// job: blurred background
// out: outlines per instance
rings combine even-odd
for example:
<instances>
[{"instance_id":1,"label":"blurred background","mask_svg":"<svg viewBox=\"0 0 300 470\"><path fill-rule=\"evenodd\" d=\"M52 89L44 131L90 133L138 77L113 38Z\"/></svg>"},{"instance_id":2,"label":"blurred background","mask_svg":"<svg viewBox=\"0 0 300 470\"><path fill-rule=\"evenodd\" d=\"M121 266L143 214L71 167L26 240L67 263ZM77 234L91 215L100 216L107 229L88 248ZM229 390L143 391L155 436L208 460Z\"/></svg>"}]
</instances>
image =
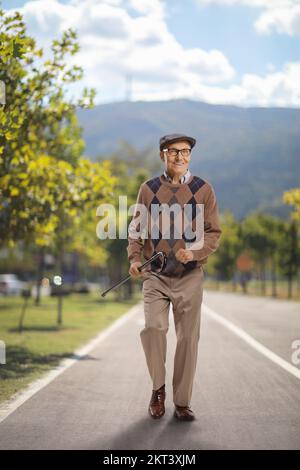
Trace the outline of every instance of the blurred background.
<instances>
[{"instance_id":1,"label":"blurred background","mask_svg":"<svg viewBox=\"0 0 300 470\"><path fill-rule=\"evenodd\" d=\"M223 232L221 246L206 265L206 288L296 300L300 300L300 245L299 240L300 192L300 8L298 0L37 0L5 0L1 2L0 63L1 96L0 117L0 337L10 347L11 367L0 370L7 383L2 396L8 396L17 381L25 383L39 367L50 367L142 297L140 281L128 282L101 300L99 293L128 273L127 239L101 240L96 237L96 210L100 203L112 203L118 211L119 196L127 195L129 204L134 204L140 183L163 172L157 144L160 136L168 133L184 132L198 139L191 160L191 172L211 182L218 198Z\"/></svg>"}]
</instances>

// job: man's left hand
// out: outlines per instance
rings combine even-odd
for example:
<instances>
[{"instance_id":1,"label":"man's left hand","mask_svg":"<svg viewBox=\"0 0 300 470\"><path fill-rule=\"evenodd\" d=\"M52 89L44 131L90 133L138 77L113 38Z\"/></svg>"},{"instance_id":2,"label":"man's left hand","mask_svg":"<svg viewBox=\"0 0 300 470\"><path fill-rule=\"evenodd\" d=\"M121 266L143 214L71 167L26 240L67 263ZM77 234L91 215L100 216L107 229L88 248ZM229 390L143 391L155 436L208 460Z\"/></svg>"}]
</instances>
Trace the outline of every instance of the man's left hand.
<instances>
[{"instance_id":1,"label":"man's left hand","mask_svg":"<svg viewBox=\"0 0 300 470\"><path fill-rule=\"evenodd\" d=\"M176 254L175 256L178 261L183 263L185 264L188 262L193 260L194 258L194 256L193 251L181 248L176 252Z\"/></svg>"}]
</instances>

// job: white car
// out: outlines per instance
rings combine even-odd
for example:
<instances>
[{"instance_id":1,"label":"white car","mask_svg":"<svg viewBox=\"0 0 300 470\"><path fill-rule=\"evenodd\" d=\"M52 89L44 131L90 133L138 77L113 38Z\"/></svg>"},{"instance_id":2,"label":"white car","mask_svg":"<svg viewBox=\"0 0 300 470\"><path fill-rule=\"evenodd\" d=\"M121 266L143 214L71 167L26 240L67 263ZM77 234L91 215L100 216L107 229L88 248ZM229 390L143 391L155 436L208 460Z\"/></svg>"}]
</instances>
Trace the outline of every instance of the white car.
<instances>
[{"instance_id":1,"label":"white car","mask_svg":"<svg viewBox=\"0 0 300 470\"><path fill-rule=\"evenodd\" d=\"M18 277L14 274L0 274L0 294L5 295L21 295L23 289L26 289L27 285L27 283L18 279Z\"/></svg>"}]
</instances>

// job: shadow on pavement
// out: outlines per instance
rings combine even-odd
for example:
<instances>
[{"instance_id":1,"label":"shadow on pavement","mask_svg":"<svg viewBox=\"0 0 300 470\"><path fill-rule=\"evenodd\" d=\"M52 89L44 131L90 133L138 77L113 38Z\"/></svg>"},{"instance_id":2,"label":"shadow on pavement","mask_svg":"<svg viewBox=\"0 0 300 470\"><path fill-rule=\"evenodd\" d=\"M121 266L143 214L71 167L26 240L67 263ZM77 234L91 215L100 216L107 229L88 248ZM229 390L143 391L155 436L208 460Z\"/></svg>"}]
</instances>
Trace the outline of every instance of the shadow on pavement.
<instances>
[{"instance_id":1,"label":"shadow on pavement","mask_svg":"<svg viewBox=\"0 0 300 470\"><path fill-rule=\"evenodd\" d=\"M106 449L111 450L151 450L164 449L169 450L173 449L178 450L191 449L195 450L210 449L216 449L215 444L206 440L201 441L201 439L194 436L201 436L201 424L199 419L192 422L180 422L171 414L170 416L166 415L160 420L154 420L147 416L141 419L125 429L121 431L108 443L107 447L101 447L101 443L96 442L91 446L85 448L102 450Z\"/></svg>"},{"instance_id":2,"label":"shadow on pavement","mask_svg":"<svg viewBox=\"0 0 300 470\"><path fill-rule=\"evenodd\" d=\"M62 359L68 358L73 356L73 352L58 354L36 354L24 347L18 346L7 346L6 351L6 364L1 366L0 371L0 380L22 378L34 371L34 370L45 369L44 364L48 365L52 367L56 366Z\"/></svg>"}]
</instances>

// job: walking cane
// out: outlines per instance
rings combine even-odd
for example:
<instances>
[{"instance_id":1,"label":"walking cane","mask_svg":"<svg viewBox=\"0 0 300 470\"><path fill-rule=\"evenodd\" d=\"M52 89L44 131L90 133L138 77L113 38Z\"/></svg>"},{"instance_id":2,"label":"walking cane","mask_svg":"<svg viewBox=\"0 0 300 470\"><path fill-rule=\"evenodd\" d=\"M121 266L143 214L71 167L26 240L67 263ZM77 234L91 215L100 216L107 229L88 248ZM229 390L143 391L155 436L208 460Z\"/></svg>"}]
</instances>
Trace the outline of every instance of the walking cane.
<instances>
[{"instance_id":1,"label":"walking cane","mask_svg":"<svg viewBox=\"0 0 300 470\"><path fill-rule=\"evenodd\" d=\"M158 252L154 255L148 260L145 263L138 267L139 272L140 271L146 266L161 256L162 257L162 261L160 269L156 272L158 273L162 272L165 267L167 259L165 252L161 251L159 252ZM105 297L106 294L113 289L117 288L118 287L129 280L132 276L130 274L112 286L101 294L102 297Z\"/></svg>"}]
</instances>

